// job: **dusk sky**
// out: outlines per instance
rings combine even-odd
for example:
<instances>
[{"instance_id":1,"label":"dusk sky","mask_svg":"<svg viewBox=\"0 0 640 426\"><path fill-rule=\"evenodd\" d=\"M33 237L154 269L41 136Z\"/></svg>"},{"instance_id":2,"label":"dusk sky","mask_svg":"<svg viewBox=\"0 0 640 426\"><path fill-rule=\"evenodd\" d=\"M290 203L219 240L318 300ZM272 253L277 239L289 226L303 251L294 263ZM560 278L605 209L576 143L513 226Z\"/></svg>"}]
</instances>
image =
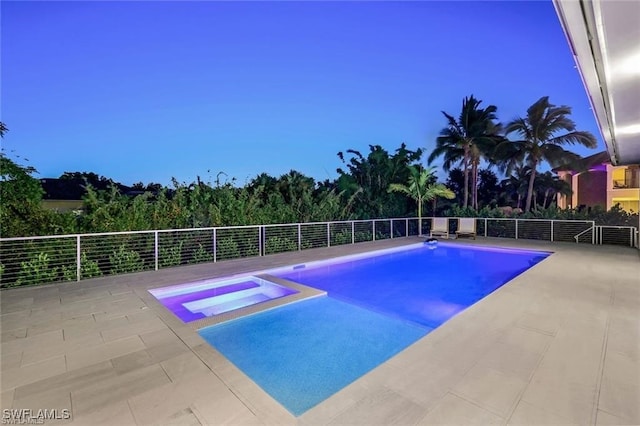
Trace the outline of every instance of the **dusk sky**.
<instances>
[{"instance_id":1,"label":"dusk sky","mask_svg":"<svg viewBox=\"0 0 640 426\"><path fill-rule=\"evenodd\" d=\"M379 144L391 151L404 142L412 149L424 147L429 153L444 122L441 109L457 116L464 96L472 95L497 107L501 122L526 114L527 107L546 94L552 103L570 105L579 129L593 132L599 140L598 150L574 149L583 156L605 149L578 72L551 1L341 2L64 2L1 1L1 119L10 129L2 143L5 150L25 158L39 171L38 177L57 177L66 171L91 171L126 184L157 182L168 185L172 177L189 184L198 175L211 182L221 170L242 184L263 171L276 177L293 169L320 180L336 177L341 164L336 153L351 148L367 152L369 144Z\"/></svg>"}]
</instances>

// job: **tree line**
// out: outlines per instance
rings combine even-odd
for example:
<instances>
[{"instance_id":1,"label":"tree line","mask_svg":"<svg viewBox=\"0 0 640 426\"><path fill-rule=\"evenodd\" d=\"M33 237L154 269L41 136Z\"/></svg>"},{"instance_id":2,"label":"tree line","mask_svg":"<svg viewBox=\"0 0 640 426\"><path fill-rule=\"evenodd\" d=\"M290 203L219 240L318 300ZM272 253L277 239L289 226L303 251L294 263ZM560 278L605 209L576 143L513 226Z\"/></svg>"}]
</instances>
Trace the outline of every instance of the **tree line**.
<instances>
[{"instance_id":1,"label":"tree line","mask_svg":"<svg viewBox=\"0 0 640 426\"><path fill-rule=\"evenodd\" d=\"M501 216L506 212L496 208L507 206L530 216L580 217L580 212L558 212L554 205L557 194L571 195L569 185L550 172L539 173L539 168L545 161L553 167L577 164L578 155L565 149L565 145L580 144L594 149L597 140L590 133L577 130L570 117L571 107L552 105L545 96L533 104L522 117L503 124L497 121L497 106L482 107L482 102L471 95L463 100L458 117L443 111L444 125L424 166L424 149L411 150L403 143L391 152L378 145L370 145L367 153L351 149L338 153L337 179L318 181L294 169L278 177L261 172L242 187L217 176L214 182L203 181L200 177L188 185L173 179L171 186L137 183L127 193L122 185L91 173L65 173L60 178L82 183L84 206L81 213L51 211L42 207L44 192L33 167L18 164L2 152L0 156L0 209L1 233L3 237L57 234L305 222L394 217L421 216L424 208L432 215L476 216ZM435 168L426 166L440 159L448 177L444 183L437 183ZM0 122L0 137L9 129Z\"/></svg>"}]
</instances>

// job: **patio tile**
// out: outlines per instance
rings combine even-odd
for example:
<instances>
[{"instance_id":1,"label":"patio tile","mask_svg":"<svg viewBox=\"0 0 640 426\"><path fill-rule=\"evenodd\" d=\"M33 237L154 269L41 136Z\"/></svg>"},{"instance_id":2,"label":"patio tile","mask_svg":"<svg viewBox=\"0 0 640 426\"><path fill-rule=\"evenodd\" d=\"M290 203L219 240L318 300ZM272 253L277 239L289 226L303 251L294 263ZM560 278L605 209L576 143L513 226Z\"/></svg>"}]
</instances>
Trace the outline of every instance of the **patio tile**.
<instances>
[{"instance_id":1,"label":"patio tile","mask_svg":"<svg viewBox=\"0 0 640 426\"><path fill-rule=\"evenodd\" d=\"M144 345L138 336L132 336L126 338L78 350L67 354L67 364L69 370L77 369L114 358L123 355L140 350L144 349Z\"/></svg>"},{"instance_id":2,"label":"patio tile","mask_svg":"<svg viewBox=\"0 0 640 426\"><path fill-rule=\"evenodd\" d=\"M65 340L48 345L45 349L38 347L29 347L24 350L22 360L21 362L23 366L36 362L62 355L70 354L76 351L103 344L103 341L99 334L86 334L72 340Z\"/></svg>"},{"instance_id":3,"label":"patio tile","mask_svg":"<svg viewBox=\"0 0 640 426\"><path fill-rule=\"evenodd\" d=\"M449 393L432 409L426 415L418 424L421 425L469 425L473 424L484 425L498 425L504 423L504 419L480 407L453 394Z\"/></svg>"},{"instance_id":4,"label":"patio tile","mask_svg":"<svg viewBox=\"0 0 640 426\"><path fill-rule=\"evenodd\" d=\"M553 336L556 334L564 319L560 316L552 316L530 312L524 312L516 324L523 328L533 330Z\"/></svg>"},{"instance_id":5,"label":"patio tile","mask_svg":"<svg viewBox=\"0 0 640 426\"><path fill-rule=\"evenodd\" d=\"M27 334L27 329L26 327L24 328L19 328L11 330L6 331L2 331L1 336L1 341L4 345L4 343L12 340L17 339L25 338Z\"/></svg>"},{"instance_id":6,"label":"patio tile","mask_svg":"<svg viewBox=\"0 0 640 426\"><path fill-rule=\"evenodd\" d=\"M15 390L13 389L9 389L11 390L3 390L0 394L0 408L4 409L12 407L13 403L14 394Z\"/></svg>"},{"instance_id":7,"label":"patio tile","mask_svg":"<svg viewBox=\"0 0 640 426\"><path fill-rule=\"evenodd\" d=\"M44 361L28 365L29 366L9 369L2 371L2 390L8 390L54 376L62 373L66 371L65 356L58 356Z\"/></svg>"},{"instance_id":8,"label":"patio tile","mask_svg":"<svg viewBox=\"0 0 640 426\"><path fill-rule=\"evenodd\" d=\"M109 378L116 376L116 372L109 361L103 362L79 369L65 372L16 388L15 393L17 398L33 397L50 392L68 393L72 391L82 391L84 388L92 386L96 383Z\"/></svg>"},{"instance_id":9,"label":"patio tile","mask_svg":"<svg viewBox=\"0 0 640 426\"><path fill-rule=\"evenodd\" d=\"M5 354L3 350L0 357L2 371L3 371L20 367L23 354L23 352L21 351Z\"/></svg>"},{"instance_id":10,"label":"patio tile","mask_svg":"<svg viewBox=\"0 0 640 426\"><path fill-rule=\"evenodd\" d=\"M85 425L90 426L97 425L114 426L112 425L124 426L137 425L126 400L105 405L102 405L89 412L83 412L77 413L77 409L72 413L73 425Z\"/></svg>"},{"instance_id":11,"label":"patio tile","mask_svg":"<svg viewBox=\"0 0 640 426\"><path fill-rule=\"evenodd\" d=\"M608 353L617 353L623 355L632 360L640 361L640 322L637 317L637 311L632 314L625 316L612 315L609 326L607 342L607 349Z\"/></svg>"},{"instance_id":12,"label":"patio tile","mask_svg":"<svg viewBox=\"0 0 640 426\"><path fill-rule=\"evenodd\" d=\"M139 423L163 423L175 413L188 408L195 401L206 397L208 401L213 401L233 395L225 385L213 374L209 372L208 374L201 374L197 377L192 377L190 381L169 382L140 393L129 398L129 404L136 420Z\"/></svg>"},{"instance_id":13,"label":"patio tile","mask_svg":"<svg viewBox=\"0 0 640 426\"><path fill-rule=\"evenodd\" d=\"M202 397L194 401L191 408L197 419L204 425L219 425L224 424L247 425L258 425L263 424L254 413L253 413L232 394L228 394L218 398Z\"/></svg>"},{"instance_id":14,"label":"patio tile","mask_svg":"<svg viewBox=\"0 0 640 426\"><path fill-rule=\"evenodd\" d=\"M62 330L56 330L30 337L26 337L18 339L13 339L3 343L2 346L2 355L22 351L30 349L42 349L47 347L52 344L58 343L63 341L63 335Z\"/></svg>"},{"instance_id":15,"label":"patio tile","mask_svg":"<svg viewBox=\"0 0 640 426\"><path fill-rule=\"evenodd\" d=\"M593 409L596 392L595 386L590 386L580 383L572 382L568 382L562 377L555 376L542 378L537 378L535 374L532 380L527 387L522 397L522 400L538 407L544 407L544 409L562 418L566 418L569 422L579 424L588 424L591 420L591 414Z\"/></svg>"},{"instance_id":16,"label":"patio tile","mask_svg":"<svg viewBox=\"0 0 640 426\"><path fill-rule=\"evenodd\" d=\"M595 425L608 425L615 426L628 425L637 426L638 422L628 420L618 417L607 412L606 411L598 410L596 416L597 414L596 421Z\"/></svg>"},{"instance_id":17,"label":"patio tile","mask_svg":"<svg viewBox=\"0 0 640 426\"><path fill-rule=\"evenodd\" d=\"M239 373L236 380L225 382L241 402L245 405L261 419L265 424L274 424L279 425L296 424L296 418L291 414L273 398L255 383L242 373Z\"/></svg>"},{"instance_id":18,"label":"patio tile","mask_svg":"<svg viewBox=\"0 0 640 426\"><path fill-rule=\"evenodd\" d=\"M520 397L527 383L523 380L511 375L506 375L490 368L477 365L471 369L453 389L452 393L476 404L498 415L503 418L508 418Z\"/></svg>"},{"instance_id":19,"label":"patio tile","mask_svg":"<svg viewBox=\"0 0 640 426\"><path fill-rule=\"evenodd\" d=\"M532 404L526 401L521 400L516 407L512 415L507 424L515 426L518 425L536 426L545 425L582 425L582 423L574 422L566 418Z\"/></svg>"},{"instance_id":20,"label":"patio tile","mask_svg":"<svg viewBox=\"0 0 640 426\"><path fill-rule=\"evenodd\" d=\"M125 374L134 370L156 364L146 350L138 350L140 351L133 352L120 356L111 359L111 363L117 374Z\"/></svg>"},{"instance_id":21,"label":"patio tile","mask_svg":"<svg viewBox=\"0 0 640 426\"><path fill-rule=\"evenodd\" d=\"M68 413L72 413L70 392L48 391L49 392L40 393L36 395L25 395L20 398L14 398L12 409L30 409L35 413L42 409L55 410L59 416L62 416L63 410L67 410ZM72 418L66 419L48 420L46 424L63 424L72 422Z\"/></svg>"},{"instance_id":22,"label":"patio tile","mask_svg":"<svg viewBox=\"0 0 640 426\"><path fill-rule=\"evenodd\" d=\"M616 416L636 424L640 424L640 392L638 384L640 383L640 362L635 362L624 356L614 353L608 353L605 359L605 363L598 404L599 409Z\"/></svg>"},{"instance_id":23,"label":"patio tile","mask_svg":"<svg viewBox=\"0 0 640 426\"><path fill-rule=\"evenodd\" d=\"M92 413L102 407L118 403L169 383L169 379L159 365L154 365L147 367L135 370L126 374L106 378L86 387L81 390L73 390L71 394L72 402L74 411L74 415L83 415ZM163 401L164 404L169 401Z\"/></svg>"},{"instance_id":24,"label":"patio tile","mask_svg":"<svg viewBox=\"0 0 640 426\"><path fill-rule=\"evenodd\" d=\"M199 420L194 413L191 408L186 408L175 413L164 420L163 423L169 425L192 426L199 426L202 424Z\"/></svg>"},{"instance_id":25,"label":"patio tile","mask_svg":"<svg viewBox=\"0 0 640 426\"><path fill-rule=\"evenodd\" d=\"M172 358L166 360L161 363L161 365L173 383L202 375L207 375L211 373L211 371L196 355L189 351Z\"/></svg>"},{"instance_id":26,"label":"patio tile","mask_svg":"<svg viewBox=\"0 0 640 426\"><path fill-rule=\"evenodd\" d=\"M425 358L421 361L401 369L397 369L393 374L386 374L385 386L406 397L417 402L426 408L430 408L436 403L463 378L464 372L450 366L446 363L439 360Z\"/></svg>"},{"instance_id":27,"label":"patio tile","mask_svg":"<svg viewBox=\"0 0 640 426\"><path fill-rule=\"evenodd\" d=\"M329 424L361 424L365 425L378 424L383 424L387 425L396 424L414 424L420 420L426 414L426 409L414 402L388 389L378 389L366 397L360 400L330 421Z\"/></svg>"},{"instance_id":28,"label":"patio tile","mask_svg":"<svg viewBox=\"0 0 640 426\"><path fill-rule=\"evenodd\" d=\"M101 332L102 338L106 342L140 334L148 332L168 328L160 319L156 317L141 322L131 323L117 327L108 329Z\"/></svg>"}]
</instances>

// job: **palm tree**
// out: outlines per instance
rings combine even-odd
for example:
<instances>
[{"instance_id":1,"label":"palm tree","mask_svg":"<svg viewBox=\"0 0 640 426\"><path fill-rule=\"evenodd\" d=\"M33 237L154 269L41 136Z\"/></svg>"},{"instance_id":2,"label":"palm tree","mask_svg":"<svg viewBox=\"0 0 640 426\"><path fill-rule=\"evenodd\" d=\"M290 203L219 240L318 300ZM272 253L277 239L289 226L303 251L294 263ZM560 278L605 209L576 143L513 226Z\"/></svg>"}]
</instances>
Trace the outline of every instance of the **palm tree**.
<instances>
[{"instance_id":1,"label":"palm tree","mask_svg":"<svg viewBox=\"0 0 640 426\"><path fill-rule=\"evenodd\" d=\"M430 165L435 159L443 154L444 158L443 169L448 172L454 163L461 163L464 175L464 184L463 207L467 207L469 203L469 175L471 171L472 201L472 206L477 209L477 179L478 167L482 157L487 157L501 139L497 136L501 126L495 123L497 107L490 105L486 108L480 108L481 101L472 96L463 99L461 112L457 120L453 116L442 111L447 121L447 127L441 130L440 135L436 140L436 147L427 159Z\"/></svg>"},{"instance_id":2,"label":"palm tree","mask_svg":"<svg viewBox=\"0 0 640 426\"><path fill-rule=\"evenodd\" d=\"M541 162L546 161L553 167L571 163L579 159L578 155L564 149L562 145L580 144L589 148L594 148L598 145L595 136L589 132L576 130L575 122L568 117L571 112L571 108L567 106L556 106L550 103L548 96L541 98L528 108L526 118L519 117L508 123L505 127L505 134L516 133L523 139L515 141L506 140L499 144L495 152L497 157L502 163L502 167L506 169L508 174L518 165L525 164L531 168L526 198L525 211L530 210L534 193L534 185L537 169Z\"/></svg>"},{"instance_id":3,"label":"palm tree","mask_svg":"<svg viewBox=\"0 0 640 426\"><path fill-rule=\"evenodd\" d=\"M394 183L389 185L388 192L397 192L405 194L417 202L419 223L419 233L421 236L422 226L422 207L423 203L441 197L449 199L453 199L456 195L443 184L433 183L434 172L435 168L420 169L415 166L409 166L409 176L407 185Z\"/></svg>"},{"instance_id":4,"label":"palm tree","mask_svg":"<svg viewBox=\"0 0 640 426\"><path fill-rule=\"evenodd\" d=\"M503 190L503 196L510 201L516 201L516 205L515 208L520 209L521 207L521 200L526 197L526 193L530 172L530 168L525 166L520 166L515 168L509 176L502 181L500 185Z\"/></svg>"}]
</instances>

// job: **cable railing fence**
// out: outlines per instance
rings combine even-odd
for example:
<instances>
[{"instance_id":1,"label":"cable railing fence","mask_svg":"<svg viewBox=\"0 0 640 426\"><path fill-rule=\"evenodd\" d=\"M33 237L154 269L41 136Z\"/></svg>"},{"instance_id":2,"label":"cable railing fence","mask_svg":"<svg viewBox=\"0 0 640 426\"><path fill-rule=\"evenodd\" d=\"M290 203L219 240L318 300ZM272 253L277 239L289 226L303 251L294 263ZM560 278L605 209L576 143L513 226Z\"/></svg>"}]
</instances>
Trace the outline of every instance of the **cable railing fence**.
<instances>
[{"instance_id":1,"label":"cable railing fence","mask_svg":"<svg viewBox=\"0 0 640 426\"><path fill-rule=\"evenodd\" d=\"M102 276L154 270L177 266L252 257L386 239L422 235L428 236L432 227L432 218L394 218L324 222L181 229L9 238L0 238L0 288L65 281L75 281ZM633 226L601 226L592 221L537 219L475 218L477 236L597 244L607 244L638 247L638 230ZM458 218L448 218L449 233L455 235L458 225ZM419 233L420 221L423 229Z\"/></svg>"}]
</instances>

